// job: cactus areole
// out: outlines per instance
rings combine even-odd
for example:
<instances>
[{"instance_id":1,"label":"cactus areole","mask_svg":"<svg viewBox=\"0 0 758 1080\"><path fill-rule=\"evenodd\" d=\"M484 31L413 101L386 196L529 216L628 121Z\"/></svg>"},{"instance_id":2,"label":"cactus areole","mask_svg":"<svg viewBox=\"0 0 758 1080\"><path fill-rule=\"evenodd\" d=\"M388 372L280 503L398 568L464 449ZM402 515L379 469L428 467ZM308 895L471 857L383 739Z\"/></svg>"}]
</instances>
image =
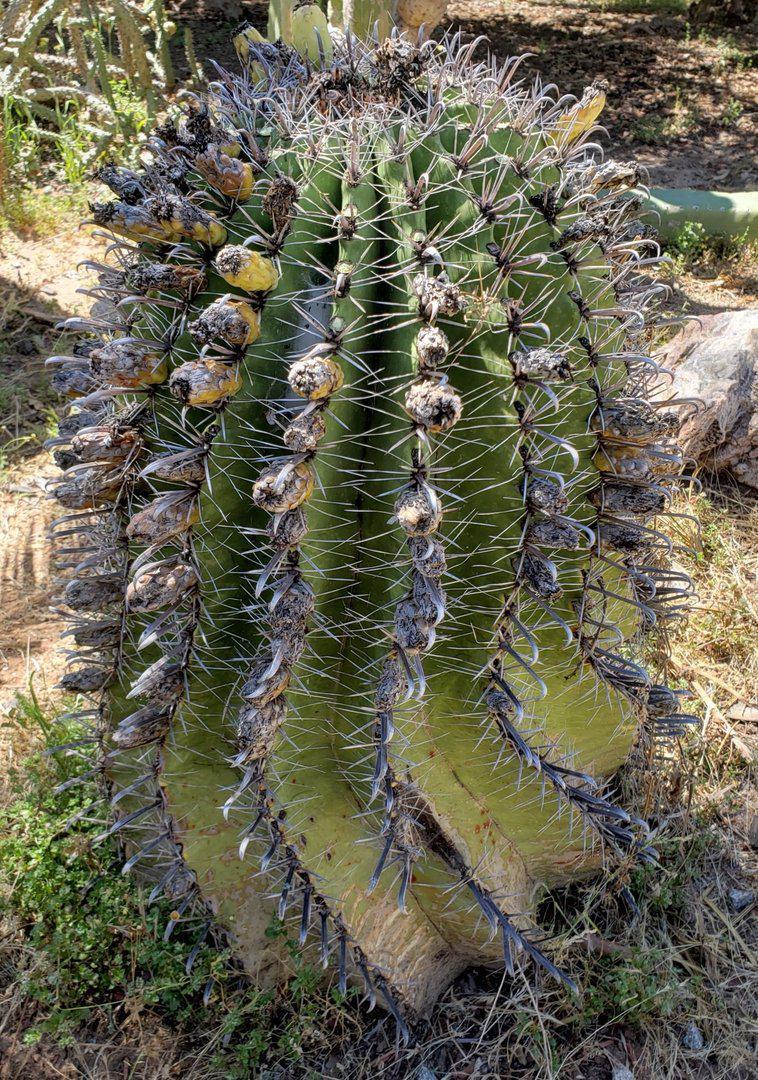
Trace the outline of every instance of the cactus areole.
<instances>
[{"instance_id":1,"label":"cactus areole","mask_svg":"<svg viewBox=\"0 0 758 1080\"><path fill-rule=\"evenodd\" d=\"M637 169L605 160L592 137L605 89L593 85L579 103L521 79L518 63L475 62L459 38L420 45L397 35L378 44L314 27L308 47L300 8L299 49L244 32L237 42L245 73L220 73L206 100L191 99L185 115L154 132L142 173L110 167L103 176L116 198L92 205L94 221L111 235L110 258L93 293L113 305L97 318L72 321L82 343L58 363L57 384L75 399L57 441L65 515L55 526L71 572L64 597L77 647L63 685L83 695L112 816L103 835L123 837L129 862L176 902L171 924L197 925L199 937L227 932L248 972L270 980L276 962L264 932L276 912L347 981L358 980L404 1026L470 963L521 964L563 979L530 920L542 889L596 871L607 860L655 859L645 825L616 804L608 779L626 758L645 718L660 737L673 737L685 722L676 693L652 681L632 657L637 632L683 610L690 583L666 565L665 520L679 471L674 404L653 394L660 372L648 352L660 288L649 276L659 254L653 231L638 220Z\"/></svg>"}]
</instances>

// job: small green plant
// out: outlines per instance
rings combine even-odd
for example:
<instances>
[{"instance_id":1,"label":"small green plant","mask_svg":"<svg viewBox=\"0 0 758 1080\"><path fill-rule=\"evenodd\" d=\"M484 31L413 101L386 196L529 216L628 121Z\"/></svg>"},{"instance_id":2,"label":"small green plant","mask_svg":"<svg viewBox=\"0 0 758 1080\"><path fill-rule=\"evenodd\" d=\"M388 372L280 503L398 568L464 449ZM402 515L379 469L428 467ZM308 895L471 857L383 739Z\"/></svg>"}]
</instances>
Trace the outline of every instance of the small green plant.
<instances>
[{"instance_id":1,"label":"small green plant","mask_svg":"<svg viewBox=\"0 0 758 1080\"><path fill-rule=\"evenodd\" d=\"M669 252L681 268L695 262L702 254L708 243L707 233L702 223L687 221L669 244Z\"/></svg>"},{"instance_id":2,"label":"small green plant","mask_svg":"<svg viewBox=\"0 0 758 1080\"><path fill-rule=\"evenodd\" d=\"M718 262L734 262L750 257L754 247L750 242L746 233L736 237L727 237L710 234L701 222L687 220L668 242L667 251L672 263L672 270L675 275L690 270L694 267L714 265Z\"/></svg>"},{"instance_id":3,"label":"small green plant","mask_svg":"<svg viewBox=\"0 0 758 1080\"><path fill-rule=\"evenodd\" d=\"M738 122L744 111L744 107L740 101L731 96L725 108L720 120L721 127L732 127Z\"/></svg>"},{"instance_id":4,"label":"small green plant","mask_svg":"<svg viewBox=\"0 0 758 1080\"><path fill-rule=\"evenodd\" d=\"M209 945L195 949L195 938L178 931L166 942L161 935L173 905L167 899L148 906L144 892L133 879L112 873L119 854L112 840L93 847L91 842L101 827L85 812L99 793L94 779L57 796L53 790L70 778L82 759L75 754L43 751L25 762L10 778L14 794L11 804L0 813L0 914L25 944L16 978L17 989L31 1009L32 1022L23 1035L25 1045L34 1045L46 1034L65 1046L82 1024L102 1016L118 1019L126 1010L151 1010L177 1032L205 1031L217 1046L211 1054L211 1067L227 1078L244 1077L267 1056L286 1062L302 1057L305 1047L316 1038L316 1017L326 1015L338 1024L343 1022L342 1000L323 1001L318 993L318 978L279 923L271 925L270 936L280 939L290 958L292 975L287 985L276 992L236 986L239 976L226 954ZM44 747L81 738L81 728L63 718L49 718L31 684L27 694L19 695L7 723L41 738ZM218 991L206 1010L201 1000L211 974Z\"/></svg>"},{"instance_id":5,"label":"small green plant","mask_svg":"<svg viewBox=\"0 0 758 1080\"><path fill-rule=\"evenodd\" d=\"M749 70L756 65L756 54L741 48L732 34L717 38L714 44L718 52L718 56L714 69L717 74L723 74L729 71Z\"/></svg>"},{"instance_id":6,"label":"small green plant","mask_svg":"<svg viewBox=\"0 0 758 1080\"><path fill-rule=\"evenodd\" d=\"M648 867L635 867L631 873L630 886L634 895L646 904L648 911L674 914L686 906L687 890L702 871L706 851L716 843L714 832L705 820L698 819L693 822L691 834L687 839L686 847L682 845L680 838L675 836L663 838L659 844L662 867L657 876L653 875Z\"/></svg>"},{"instance_id":7,"label":"small green plant","mask_svg":"<svg viewBox=\"0 0 758 1080\"><path fill-rule=\"evenodd\" d=\"M662 949L634 949L630 957L601 957L595 962L592 982L587 987L582 1004L582 1024L612 1021L624 1023L632 1027L638 1027L654 1019L663 1019L672 1015L681 996L681 975L672 966L671 955Z\"/></svg>"},{"instance_id":8,"label":"small green plant","mask_svg":"<svg viewBox=\"0 0 758 1080\"><path fill-rule=\"evenodd\" d=\"M632 125L633 134L640 142L650 145L664 144L673 138L681 138L691 134L699 127L700 119L696 107L685 99L680 89L676 89L673 106L669 114L658 116L646 116Z\"/></svg>"}]
</instances>

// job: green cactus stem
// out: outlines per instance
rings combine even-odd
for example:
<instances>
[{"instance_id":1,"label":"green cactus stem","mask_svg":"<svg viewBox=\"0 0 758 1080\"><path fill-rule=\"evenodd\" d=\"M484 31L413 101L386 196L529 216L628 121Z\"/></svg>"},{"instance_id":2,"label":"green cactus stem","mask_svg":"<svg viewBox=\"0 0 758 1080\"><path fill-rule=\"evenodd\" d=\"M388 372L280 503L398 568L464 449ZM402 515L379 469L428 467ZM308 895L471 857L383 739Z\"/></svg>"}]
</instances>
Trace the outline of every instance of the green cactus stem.
<instances>
[{"instance_id":1,"label":"green cactus stem","mask_svg":"<svg viewBox=\"0 0 758 1080\"><path fill-rule=\"evenodd\" d=\"M707 235L740 238L750 242L758 239L758 192L743 192L739 193L682 189L652 189L649 198L649 207L660 215L659 233L662 239L669 239L688 223L696 223L702 225Z\"/></svg>"},{"instance_id":2,"label":"green cactus stem","mask_svg":"<svg viewBox=\"0 0 758 1080\"><path fill-rule=\"evenodd\" d=\"M5 88L15 104L26 106L32 114L44 120L47 128L37 131L40 138L58 138L62 114L42 103L73 101L77 104L77 126L93 140L86 154L87 161L98 157L104 145L116 134L131 137L129 122L113 93L113 80L128 79L133 91L144 99L149 116L156 113L163 95L173 90L174 78L168 43L177 26L166 18L163 0L154 0L148 13L133 4L116 0L94 9L86 0L48 0L41 4L17 3L6 5L2 18L3 44L0 49L5 69ZM47 52L43 36L52 24L67 47L67 55ZM119 44L118 56L106 51L103 35L103 20L111 25ZM197 76L197 67L188 55L193 79ZM149 33L154 35L155 53L149 45Z\"/></svg>"},{"instance_id":3,"label":"green cactus stem","mask_svg":"<svg viewBox=\"0 0 758 1080\"><path fill-rule=\"evenodd\" d=\"M65 472L55 488L68 512L55 527L72 552L64 596L76 645L64 684L91 700L83 714L105 783L103 834L124 838L128 862L176 900L176 917L205 936L229 929L247 969L263 980L277 971L264 929L273 909L335 966L341 987L355 977L405 1027L469 963L529 963L572 986L535 939L532 914L541 891L602 867L655 859L646 824L616 803L611 775L626 758L645 718L650 732L670 740L688 723L676 692L654 682L634 658L634 642L645 627L683 613L691 585L668 566L665 527L680 470L675 402L665 398L649 343L663 289L650 278L660 254L653 229L638 218L637 170L602 160L591 135L605 96L596 85L577 103L519 79L517 61L476 63L459 37L419 45L399 36L368 44L349 34L325 42L323 15L299 8L301 51L246 30L237 41L245 76L220 73L207 99L189 98L186 114L154 131L150 165L138 173L110 167L100 173L115 199L91 204L94 223L111 235L111 256L92 295L111 303L110 316L70 322L83 339L71 356L53 358L56 385L75 400L55 445Z\"/></svg>"}]
</instances>

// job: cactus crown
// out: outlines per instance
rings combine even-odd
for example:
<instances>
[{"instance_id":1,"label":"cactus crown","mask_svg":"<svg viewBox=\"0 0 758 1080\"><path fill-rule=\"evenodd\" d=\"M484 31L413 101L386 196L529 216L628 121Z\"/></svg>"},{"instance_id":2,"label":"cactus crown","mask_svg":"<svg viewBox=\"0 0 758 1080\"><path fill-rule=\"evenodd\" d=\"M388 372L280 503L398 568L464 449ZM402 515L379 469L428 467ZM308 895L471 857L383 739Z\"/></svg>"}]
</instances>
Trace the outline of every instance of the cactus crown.
<instances>
[{"instance_id":1,"label":"cactus crown","mask_svg":"<svg viewBox=\"0 0 758 1080\"><path fill-rule=\"evenodd\" d=\"M231 927L248 968L260 970L271 894L281 916L297 901L303 943L315 923L324 962L334 952L342 985L353 968L399 1020L426 1005L467 962L524 956L561 978L527 927L537 889L597 866L604 857L654 859L645 825L614 803L601 781L624 760L643 714L667 737L686 723L675 693L650 681L628 645L639 629L681 612L690 584L664 564L670 543L660 529L679 470L673 413L650 399L659 377L648 343L660 288L648 277L659 249L638 215L637 169L603 161L591 137L605 91L594 85L579 103L518 79L518 61L477 63L459 38L419 45L398 36L378 44L334 36L327 66L321 34L303 51L241 35L242 76L220 72L209 96L153 137L143 173L103 172L117 199L92 210L114 239L95 295L111 304L107 315L71 324L86 335L75 357L62 358L57 384L77 399L57 441L67 470L57 493L71 513L57 523L72 573L64 595L77 648L62 684L93 699L85 711L115 816L104 833L129 838L127 869L137 865L177 901L176 919Z\"/></svg>"}]
</instances>

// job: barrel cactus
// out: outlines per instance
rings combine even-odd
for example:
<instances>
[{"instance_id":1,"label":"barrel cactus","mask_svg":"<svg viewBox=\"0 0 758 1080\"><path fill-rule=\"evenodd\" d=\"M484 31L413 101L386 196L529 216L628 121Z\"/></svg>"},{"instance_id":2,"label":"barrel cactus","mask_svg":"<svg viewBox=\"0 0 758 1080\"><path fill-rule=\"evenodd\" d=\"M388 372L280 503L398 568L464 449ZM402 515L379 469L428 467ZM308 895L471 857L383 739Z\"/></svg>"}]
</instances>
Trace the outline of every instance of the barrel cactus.
<instances>
[{"instance_id":1,"label":"barrel cactus","mask_svg":"<svg viewBox=\"0 0 758 1080\"><path fill-rule=\"evenodd\" d=\"M293 13L289 44L246 32L236 39L244 73L219 72L207 98L188 98L185 114L154 131L141 173L107 165L99 175L115 198L92 203L92 219L110 238L108 263L98 264L97 314L67 324L82 335L71 356L54 358L56 383L74 402L55 443L63 474L54 492L68 511L54 526L69 574L63 597L75 646L62 686L86 700L82 712L110 816L103 834L123 839L126 862L176 902L170 925L197 925L201 937L227 930L249 973L270 979L277 963L265 931L273 914L296 921L303 946L334 960L340 986L355 978L404 1026L471 962L529 963L566 982L531 921L540 892L617 860L653 860L647 826L616 803L608 779L626 758L644 720L661 737L674 737L686 721L676 692L654 683L635 658L634 642L644 628L683 611L690 583L665 563L671 544L662 531L680 468L673 403L654 395L660 372L648 353L660 289L649 276L659 253L652 228L639 220L638 169L604 160L592 136L605 94L596 84L578 102L520 78L518 62L475 61L473 44L415 42L397 34L372 43L330 31L317 7Z\"/></svg>"}]
</instances>

